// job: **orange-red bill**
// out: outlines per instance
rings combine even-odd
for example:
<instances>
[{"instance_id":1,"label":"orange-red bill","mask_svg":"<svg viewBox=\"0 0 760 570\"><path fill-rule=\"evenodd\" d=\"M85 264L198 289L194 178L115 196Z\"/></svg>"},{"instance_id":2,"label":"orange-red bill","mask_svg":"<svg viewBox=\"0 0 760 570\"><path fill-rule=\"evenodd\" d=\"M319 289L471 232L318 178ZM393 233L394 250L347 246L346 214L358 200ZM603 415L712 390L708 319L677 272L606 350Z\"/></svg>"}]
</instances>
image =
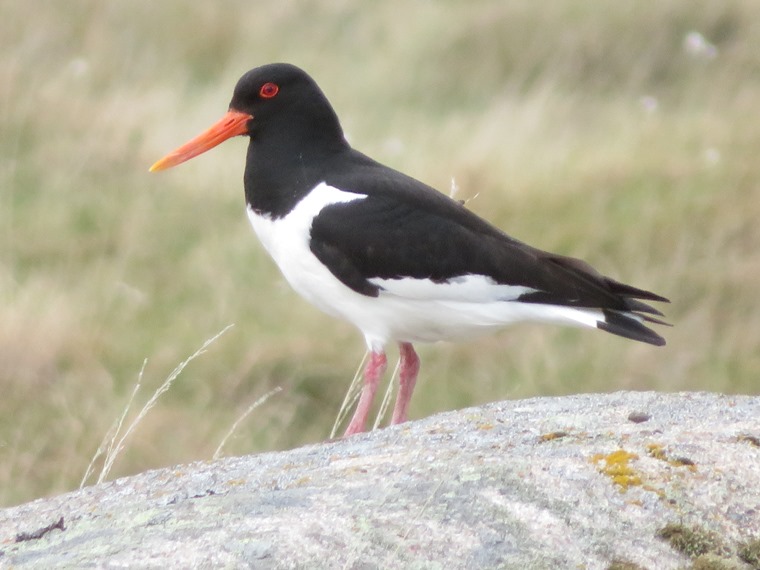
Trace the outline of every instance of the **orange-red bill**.
<instances>
[{"instance_id":1,"label":"orange-red bill","mask_svg":"<svg viewBox=\"0 0 760 570\"><path fill-rule=\"evenodd\" d=\"M213 148L231 137L247 134L247 123L254 117L250 114L230 109L220 120L204 132L168 154L150 167L150 172L167 169L182 163Z\"/></svg>"}]
</instances>

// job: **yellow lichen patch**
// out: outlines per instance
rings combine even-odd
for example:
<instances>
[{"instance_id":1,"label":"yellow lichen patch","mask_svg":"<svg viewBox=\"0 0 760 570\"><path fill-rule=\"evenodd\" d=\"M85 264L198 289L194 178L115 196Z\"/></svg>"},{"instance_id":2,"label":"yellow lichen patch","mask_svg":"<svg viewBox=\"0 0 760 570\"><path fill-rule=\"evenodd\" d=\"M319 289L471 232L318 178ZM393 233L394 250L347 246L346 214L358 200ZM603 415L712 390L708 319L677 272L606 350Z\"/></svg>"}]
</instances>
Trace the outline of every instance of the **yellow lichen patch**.
<instances>
[{"instance_id":1,"label":"yellow lichen patch","mask_svg":"<svg viewBox=\"0 0 760 570\"><path fill-rule=\"evenodd\" d=\"M546 442L562 438L568 435L568 433L564 431L554 431L556 432L551 432L543 434L539 437L540 442Z\"/></svg>"},{"instance_id":2,"label":"yellow lichen patch","mask_svg":"<svg viewBox=\"0 0 760 570\"><path fill-rule=\"evenodd\" d=\"M626 492L630 486L638 486L642 484L641 476L630 465L630 461L638 459L638 455L620 449L607 455L599 454L592 456L591 462L595 464L599 472L611 478L614 483L620 487L620 492Z\"/></svg>"}]
</instances>

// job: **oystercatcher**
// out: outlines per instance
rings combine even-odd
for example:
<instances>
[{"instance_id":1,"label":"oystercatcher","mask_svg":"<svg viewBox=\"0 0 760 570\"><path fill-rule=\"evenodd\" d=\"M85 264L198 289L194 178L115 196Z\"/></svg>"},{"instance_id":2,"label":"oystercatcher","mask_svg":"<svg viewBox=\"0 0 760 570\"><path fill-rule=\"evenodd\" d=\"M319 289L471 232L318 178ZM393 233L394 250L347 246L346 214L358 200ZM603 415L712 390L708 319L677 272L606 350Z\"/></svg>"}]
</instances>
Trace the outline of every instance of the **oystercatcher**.
<instances>
[{"instance_id":1,"label":"oystercatcher","mask_svg":"<svg viewBox=\"0 0 760 570\"><path fill-rule=\"evenodd\" d=\"M545 252L514 239L467 209L463 204L406 175L381 164L353 149L346 141L338 117L323 92L308 74L293 65L279 63L257 67L244 74L237 84L227 113L214 126L152 165L151 172L175 166L210 149L233 136L244 135L250 137L244 179L247 212L255 232L292 287L321 310L352 323L362 332L371 355L364 371L362 394L345 436L363 431L380 378L386 369L385 345L392 340L400 346L400 381L391 424L404 423L419 369L419 360L411 343L469 338L520 321L540 321L596 328L627 338L659 346L666 341L643 323L664 324L661 312L641 300L667 302L667 298L607 278L581 260Z\"/></svg>"}]
</instances>

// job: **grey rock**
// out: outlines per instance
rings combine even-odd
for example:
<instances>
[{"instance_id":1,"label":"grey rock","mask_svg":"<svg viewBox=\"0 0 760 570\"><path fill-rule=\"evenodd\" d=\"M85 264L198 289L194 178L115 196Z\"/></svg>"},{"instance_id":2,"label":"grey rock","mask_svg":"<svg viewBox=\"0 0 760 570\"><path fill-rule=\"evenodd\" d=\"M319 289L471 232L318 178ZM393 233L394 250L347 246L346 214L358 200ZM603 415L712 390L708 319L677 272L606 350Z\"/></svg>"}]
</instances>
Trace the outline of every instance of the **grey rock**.
<instances>
[{"instance_id":1,"label":"grey rock","mask_svg":"<svg viewBox=\"0 0 760 570\"><path fill-rule=\"evenodd\" d=\"M729 547L760 536L760 397L691 393L672 394L627 392L503 402L452 412L342 440L285 451L160 469L0 511L0 566L18 568L178 568L335 569L607 568L612 560L624 560L650 569L682 568L689 560L655 535L667 523L696 524L718 535ZM64 530L54 528L33 539L15 542L21 532L29 536L64 517ZM633 413L648 420L637 423L628 418Z\"/></svg>"}]
</instances>

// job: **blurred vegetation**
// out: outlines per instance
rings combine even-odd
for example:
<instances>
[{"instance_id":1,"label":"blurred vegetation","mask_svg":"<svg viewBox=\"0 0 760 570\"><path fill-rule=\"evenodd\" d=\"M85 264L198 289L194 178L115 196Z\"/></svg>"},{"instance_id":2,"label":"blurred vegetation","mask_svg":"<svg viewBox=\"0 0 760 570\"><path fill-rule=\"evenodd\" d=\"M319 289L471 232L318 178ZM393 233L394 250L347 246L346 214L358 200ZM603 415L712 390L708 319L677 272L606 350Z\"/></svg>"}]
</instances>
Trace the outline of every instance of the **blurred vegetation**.
<instances>
[{"instance_id":1,"label":"blurred vegetation","mask_svg":"<svg viewBox=\"0 0 760 570\"><path fill-rule=\"evenodd\" d=\"M11 0L0 2L0 500L5 505L75 488L103 436L120 415L146 357L142 403L178 363L229 322L237 325L190 365L141 424L114 468L113 476L210 457L229 427L252 402L276 385L284 388L249 417L224 449L238 454L285 448L325 439L364 348L362 339L350 326L320 314L291 292L250 231L243 207L242 180L245 140L236 140L168 173L149 175L146 168L155 160L217 119L226 109L236 79L250 67L285 60L307 68L332 100L355 147L446 192L455 178L459 198L512 235L540 247L586 259L608 275L670 297L668 347L658 349L595 332L524 324L465 344L421 347L423 366L410 417L502 399L624 389L760 393L760 318L756 289L760 278L760 117L760 23L752 0L593 3L589 0L436 2L178 2L41 1L32 8Z\"/></svg>"}]
</instances>

